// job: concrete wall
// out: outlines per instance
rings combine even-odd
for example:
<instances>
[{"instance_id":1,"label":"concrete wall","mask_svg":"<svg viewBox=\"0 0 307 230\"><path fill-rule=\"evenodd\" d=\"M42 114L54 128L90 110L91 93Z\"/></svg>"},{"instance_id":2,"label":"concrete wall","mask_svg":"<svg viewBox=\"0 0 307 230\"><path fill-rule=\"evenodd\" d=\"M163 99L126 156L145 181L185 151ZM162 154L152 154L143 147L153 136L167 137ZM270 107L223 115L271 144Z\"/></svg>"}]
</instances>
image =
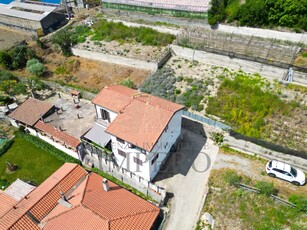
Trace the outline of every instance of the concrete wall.
<instances>
[{"instance_id":1,"label":"concrete wall","mask_svg":"<svg viewBox=\"0 0 307 230\"><path fill-rule=\"evenodd\" d=\"M139 60L123 57L106 54L90 51L73 48L72 47L72 51L74 55L99 61L100 61L117 64L122 65L124 65L136 68L149 70L151 71L155 71L159 68L156 62L150 62Z\"/></svg>"},{"instance_id":2,"label":"concrete wall","mask_svg":"<svg viewBox=\"0 0 307 230\"><path fill-rule=\"evenodd\" d=\"M252 73L252 74L257 73L264 77L273 79L282 80L289 70L282 68L251 61L235 58L230 58L230 57L218 54L215 54L204 51L181 47L176 45L172 45L171 48L175 54L183 58L197 61L211 65L217 66L221 66L227 68L235 70L241 70L245 72ZM294 76L293 81L302 84L307 85L307 74L305 73L294 71Z\"/></svg>"}]
</instances>

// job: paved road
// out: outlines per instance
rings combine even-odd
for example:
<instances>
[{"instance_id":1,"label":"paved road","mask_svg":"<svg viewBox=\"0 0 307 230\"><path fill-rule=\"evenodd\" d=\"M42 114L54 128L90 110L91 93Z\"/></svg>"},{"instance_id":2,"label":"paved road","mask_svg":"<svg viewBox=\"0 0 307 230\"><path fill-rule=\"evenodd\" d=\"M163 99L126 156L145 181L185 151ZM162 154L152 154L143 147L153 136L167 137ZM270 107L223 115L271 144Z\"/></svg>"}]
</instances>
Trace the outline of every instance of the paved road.
<instances>
[{"instance_id":1,"label":"paved road","mask_svg":"<svg viewBox=\"0 0 307 230\"><path fill-rule=\"evenodd\" d=\"M156 178L156 184L166 188L167 192L172 193L173 197L170 201L170 216L165 224L164 229L169 230L190 230L195 229L208 189L207 184L212 164L213 165L218 152L218 147L214 145L211 140L206 139L202 136L198 135L187 130L183 129L183 141L180 146L182 147L176 153L172 154ZM204 154L205 152L210 158L210 159ZM210 165L209 169L206 168Z\"/></svg>"},{"instance_id":2,"label":"paved road","mask_svg":"<svg viewBox=\"0 0 307 230\"><path fill-rule=\"evenodd\" d=\"M307 34L290 32L284 32L266 29L253 28L245 27L238 27L226 25L219 25L218 27L218 31L229 33L233 33L239 35L244 35L260 37L274 39L284 40L294 42L307 44Z\"/></svg>"}]
</instances>

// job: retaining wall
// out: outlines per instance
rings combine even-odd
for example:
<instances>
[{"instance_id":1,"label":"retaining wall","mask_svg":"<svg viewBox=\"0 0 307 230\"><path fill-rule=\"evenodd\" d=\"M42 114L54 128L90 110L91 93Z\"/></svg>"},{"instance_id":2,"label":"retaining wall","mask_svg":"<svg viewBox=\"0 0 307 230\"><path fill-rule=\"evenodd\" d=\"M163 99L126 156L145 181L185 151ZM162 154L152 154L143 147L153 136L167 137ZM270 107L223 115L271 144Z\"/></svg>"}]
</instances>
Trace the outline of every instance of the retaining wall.
<instances>
[{"instance_id":1,"label":"retaining wall","mask_svg":"<svg viewBox=\"0 0 307 230\"><path fill-rule=\"evenodd\" d=\"M99 61L107 62L122 65L124 65L136 68L149 70L154 72L158 69L158 65L157 62L150 62L134 59L123 57L107 54L100 53L96 52L72 48L72 51L74 55Z\"/></svg>"}]
</instances>

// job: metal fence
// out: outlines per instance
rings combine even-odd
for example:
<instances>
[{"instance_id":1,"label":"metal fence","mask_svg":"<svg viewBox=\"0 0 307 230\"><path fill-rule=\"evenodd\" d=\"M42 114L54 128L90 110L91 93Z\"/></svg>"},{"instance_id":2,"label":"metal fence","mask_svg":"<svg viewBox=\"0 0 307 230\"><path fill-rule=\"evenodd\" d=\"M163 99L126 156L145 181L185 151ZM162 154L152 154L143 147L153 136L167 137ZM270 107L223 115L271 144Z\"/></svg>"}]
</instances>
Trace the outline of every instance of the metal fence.
<instances>
[{"instance_id":1,"label":"metal fence","mask_svg":"<svg viewBox=\"0 0 307 230\"><path fill-rule=\"evenodd\" d=\"M166 191L163 187L158 186L151 182L145 180L141 177L132 172L129 171L123 168L118 167L113 161L111 161L104 159L98 160L98 158L87 155L86 154L84 161L83 161L85 165L93 166L106 173L121 181L126 184L127 184L136 189L147 196L151 197L152 199L156 201L160 204L163 204L166 196Z\"/></svg>"},{"instance_id":2,"label":"metal fence","mask_svg":"<svg viewBox=\"0 0 307 230\"><path fill-rule=\"evenodd\" d=\"M183 116L200 122L206 124L207 124L216 128L218 128L224 130L230 130L231 128L231 127L220 122L209 118L207 117L202 116L192 113L188 111L183 111Z\"/></svg>"},{"instance_id":3,"label":"metal fence","mask_svg":"<svg viewBox=\"0 0 307 230\"><path fill-rule=\"evenodd\" d=\"M283 68L288 68L292 65L294 70L305 72L307 72L307 68L294 65L295 58L300 50L300 47L296 45L286 44L279 44L274 40L265 40L265 39L252 36L248 38L245 36L240 35L223 33L216 31L206 31L199 29L192 30L187 30L177 36L177 45L193 48L204 51L228 56L232 58L238 58L271 65Z\"/></svg>"}]
</instances>

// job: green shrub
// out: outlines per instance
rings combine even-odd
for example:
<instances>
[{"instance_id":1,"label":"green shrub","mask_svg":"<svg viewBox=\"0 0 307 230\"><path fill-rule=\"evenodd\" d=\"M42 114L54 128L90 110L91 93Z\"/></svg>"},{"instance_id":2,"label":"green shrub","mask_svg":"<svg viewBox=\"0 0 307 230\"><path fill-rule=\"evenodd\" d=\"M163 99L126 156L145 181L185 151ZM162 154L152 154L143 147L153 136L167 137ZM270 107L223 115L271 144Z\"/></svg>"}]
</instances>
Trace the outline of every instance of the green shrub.
<instances>
[{"instance_id":1,"label":"green shrub","mask_svg":"<svg viewBox=\"0 0 307 230\"><path fill-rule=\"evenodd\" d=\"M120 84L130 88L135 89L136 87L135 83L130 79L128 78L124 80L120 83Z\"/></svg>"},{"instance_id":2,"label":"green shrub","mask_svg":"<svg viewBox=\"0 0 307 230\"><path fill-rule=\"evenodd\" d=\"M290 195L288 199L289 201L290 202L296 205L296 209L300 211L307 212L307 196L305 195L301 195L294 194Z\"/></svg>"},{"instance_id":3,"label":"green shrub","mask_svg":"<svg viewBox=\"0 0 307 230\"><path fill-rule=\"evenodd\" d=\"M271 183L264 181L258 181L255 185L256 188L259 189L260 193L263 194L267 195L268 196L272 194L273 195L277 195L278 191L276 188L275 189L273 183Z\"/></svg>"},{"instance_id":4,"label":"green shrub","mask_svg":"<svg viewBox=\"0 0 307 230\"><path fill-rule=\"evenodd\" d=\"M242 176L238 175L235 171L231 170L229 170L225 172L223 178L224 176L224 180L230 185L237 185L237 184L241 183L242 179L243 179Z\"/></svg>"},{"instance_id":5,"label":"green shrub","mask_svg":"<svg viewBox=\"0 0 307 230\"><path fill-rule=\"evenodd\" d=\"M1 146L0 151L0 156L1 156L10 148L13 143L13 140L9 140L7 141Z\"/></svg>"}]
</instances>

